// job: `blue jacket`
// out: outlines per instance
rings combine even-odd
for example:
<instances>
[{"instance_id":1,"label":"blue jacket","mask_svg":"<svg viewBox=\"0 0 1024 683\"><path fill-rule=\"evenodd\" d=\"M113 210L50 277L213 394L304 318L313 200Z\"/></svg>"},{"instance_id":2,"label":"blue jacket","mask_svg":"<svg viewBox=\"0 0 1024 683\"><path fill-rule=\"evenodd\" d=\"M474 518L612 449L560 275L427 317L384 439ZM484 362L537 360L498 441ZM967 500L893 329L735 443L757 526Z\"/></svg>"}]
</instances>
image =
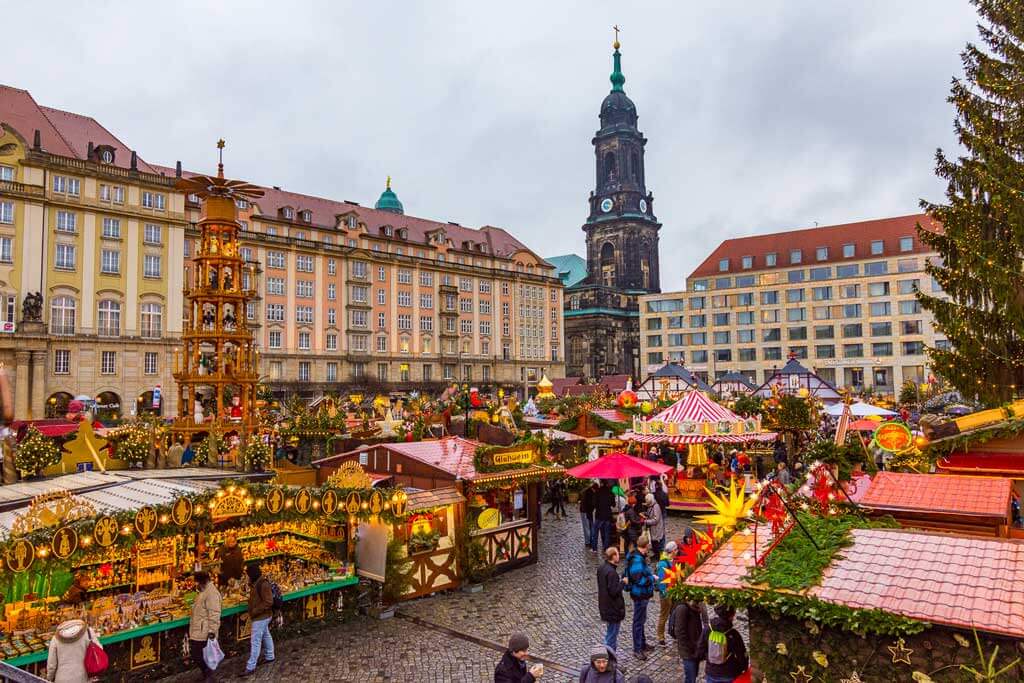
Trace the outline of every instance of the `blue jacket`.
<instances>
[{"instance_id":1,"label":"blue jacket","mask_svg":"<svg viewBox=\"0 0 1024 683\"><path fill-rule=\"evenodd\" d=\"M628 553L626 559L626 575L629 581L628 585L630 595L633 600L644 600L653 597L655 586L655 578L643 555L634 549Z\"/></svg>"},{"instance_id":2,"label":"blue jacket","mask_svg":"<svg viewBox=\"0 0 1024 683\"><path fill-rule=\"evenodd\" d=\"M659 561L657 564L655 576L657 581L656 586L659 593L663 599L666 595L667 588L663 582L665 578L665 570L673 566L673 559L668 554L663 552Z\"/></svg>"}]
</instances>

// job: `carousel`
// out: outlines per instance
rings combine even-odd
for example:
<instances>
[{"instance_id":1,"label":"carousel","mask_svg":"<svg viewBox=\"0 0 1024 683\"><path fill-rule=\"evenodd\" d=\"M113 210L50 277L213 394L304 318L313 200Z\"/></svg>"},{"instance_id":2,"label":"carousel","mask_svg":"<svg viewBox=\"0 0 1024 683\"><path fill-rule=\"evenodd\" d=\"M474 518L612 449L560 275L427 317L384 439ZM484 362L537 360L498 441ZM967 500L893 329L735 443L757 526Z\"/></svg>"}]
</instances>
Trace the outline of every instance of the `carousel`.
<instances>
[{"instance_id":1,"label":"carousel","mask_svg":"<svg viewBox=\"0 0 1024 683\"><path fill-rule=\"evenodd\" d=\"M666 446L680 451L679 463L668 473L669 509L691 512L707 512L713 509L707 490L717 484L716 467L708 458L708 446L722 445L743 448L752 444L763 444L776 440L776 432L763 431L760 418L744 418L711 400L702 392L694 390L687 393L673 405L649 419L634 418L633 429L619 438L640 444L647 450L653 445Z\"/></svg>"}]
</instances>

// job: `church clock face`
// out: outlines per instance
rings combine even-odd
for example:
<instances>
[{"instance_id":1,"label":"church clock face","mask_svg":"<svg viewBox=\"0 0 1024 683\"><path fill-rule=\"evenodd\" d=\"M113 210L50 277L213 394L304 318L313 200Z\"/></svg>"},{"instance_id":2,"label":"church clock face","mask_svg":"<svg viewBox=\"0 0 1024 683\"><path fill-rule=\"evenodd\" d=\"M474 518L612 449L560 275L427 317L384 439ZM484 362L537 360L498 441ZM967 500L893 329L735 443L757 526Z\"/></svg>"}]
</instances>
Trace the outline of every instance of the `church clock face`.
<instances>
[{"instance_id":1,"label":"church clock face","mask_svg":"<svg viewBox=\"0 0 1024 683\"><path fill-rule=\"evenodd\" d=\"M641 213L646 213L648 208L648 207L647 203L645 199L641 199L639 203L639 206Z\"/></svg>"},{"instance_id":2,"label":"church clock face","mask_svg":"<svg viewBox=\"0 0 1024 683\"><path fill-rule=\"evenodd\" d=\"M606 198L601 201L600 206L602 212L607 213L611 211L613 207L613 202L611 198Z\"/></svg>"}]
</instances>

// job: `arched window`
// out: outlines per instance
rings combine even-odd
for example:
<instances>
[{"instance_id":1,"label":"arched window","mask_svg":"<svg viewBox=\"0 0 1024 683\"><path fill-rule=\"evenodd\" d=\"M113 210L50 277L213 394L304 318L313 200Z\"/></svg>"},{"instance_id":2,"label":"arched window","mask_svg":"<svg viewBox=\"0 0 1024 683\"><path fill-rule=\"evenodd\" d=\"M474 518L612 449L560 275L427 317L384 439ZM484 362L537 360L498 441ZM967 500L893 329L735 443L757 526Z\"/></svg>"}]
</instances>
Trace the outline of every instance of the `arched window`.
<instances>
[{"instance_id":1,"label":"arched window","mask_svg":"<svg viewBox=\"0 0 1024 683\"><path fill-rule=\"evenodd\" d=\"M120 335L120 327L121 307L120 303L112 300L101 300L98 305L98 309L97 332L99 336L116 337Z\"/></svg>"},{"instance_id":2,"label":"arched window","mask_svg":"<svg viewBox=\"0 0 1024 683\"><path fill-rule=\"evenodd\" d=\"M141 306L141 336L145 338L160 338L162 331L162 306L157 303L143 303Z\"/></svg>"},{"instance_id":3,"label":"arched window","mask_svg":"<svg viewBox=\"0 0 1024 683\"><path fill-rule=\"evenodd\" d=\"M76 316L76 302L72 297L66 296L61 296L53 299L51 303L50 333L57 335L73 335L75 332Z\"/></svg>"},{"instance_id":4,"label":"arched window","mask_svg":"<svg viewBox=\"0 0 1024 683\"><path fill-rule=\"evenodd\" d=\"M616 258L615 247L609 241L602 245L600 253L601 281L604 286L611 287L615 286L616 274Z\"/></svg>"},{"instance_id":5,"label":"arched window","mask_svg":"<svg viewBox=\"0 0 1024 683\"><path fill-rule=\"evenodd\" d=\"M617 176L615 154L611 151L607 151L604 157L604 176L606 181L610 182L615 180Z\"/></svg>"}]
</instances>

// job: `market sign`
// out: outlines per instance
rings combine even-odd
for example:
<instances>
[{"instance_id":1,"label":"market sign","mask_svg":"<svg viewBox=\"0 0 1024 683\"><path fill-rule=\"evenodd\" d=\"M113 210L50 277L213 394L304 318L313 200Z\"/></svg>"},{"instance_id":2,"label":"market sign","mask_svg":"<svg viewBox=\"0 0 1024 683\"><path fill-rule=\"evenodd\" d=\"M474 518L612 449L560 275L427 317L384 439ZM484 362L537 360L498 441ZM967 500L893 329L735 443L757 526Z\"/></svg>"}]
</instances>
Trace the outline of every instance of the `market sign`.
<instances>
[{"instance_id":1,"label":"market sign","mask_svg":"<svg viewBox=\"0 0 1024 683\"><path fill-rule=\"evenodd\" d=\"M20 573L26 571L32 564L35 558L35 548L29 540L25 539L19 539L12 544L8 549L6 553L6 562L9 569L15 573Z\"/></svg>"},{"instance_id":2,"label":"market sign","mask_svg":"<svg viewBox=\"0 0 1024 683\"><path fill-rule=\"evenodd\" d=\"M159 662L160 656L160 638L152 635L147 635L131 640L130 665L130 670L136 670L150 666Z\"/></svg>"},{"instance_id":3,"label":"market sign","mask_svg":"<svg viewBox=\"0 0 1024 683\"><path fill-rule=\"evenodd\" d=\"M62 527L55 532L53 536L51 545L54 556L60 559L67 559L77 550L79 541L77 532L71 527Z\"/></svg>"},{"instance_id":4,"label":"market sign","mask_svg":"<svg viewBox=\"0 0 1024 683\"><path fill-rule=\"evenodd\" d=\"M537 461L537 452L535 447L512 446L507 448L485 451L478 456L481 461L477 464L482 465L484 469L510 469L522 466L529 466Z\"/></svg>"},{"instance_id":5,"label":"market sign","mask_svg":"<svg viewBox=\"0 0 1024 683\"><path fill-rule=\"evenodd\" d=\"M113 545L119 532L119 527L117 522L113 517L107 516L102 516L96 520L93 533L94 539L97 545L104 548L109 547Z\"/></svg>"},{"instance_id":6,"label":"market sign","mask_svg":"<svg viewBox=\"0 0 1024 683\"><path fill-rule=\"evenodd\" d=\"M900 452L910 448L913 442L913 436L909 428L903 422L888 422L880 425L875 432L873 441L879 448L892 453Z\"/></svg>"},{"instance_id":7,"label":"market sign","mask_svg":"<svg viewBox=\"0 0 1024 683\"><path fill-rule=\"evenodd\" d=\"M191 519L193 514L193 504L187 497L179 497L171 509L171 518L176 526L183 527L187 525Z\"/></svg>"},{"instance_id":8,"label":"market sign","mask_svg":"<svg viewBox=\"0 0 1024 683\"><path fill-rule=\"evenodd\" d=\"M144 506L138 510L135 516L135 527L141 538L146 539L153 533L157 525L157 514L154 508L149 506Z\"/></svg>"}]
</instances>

